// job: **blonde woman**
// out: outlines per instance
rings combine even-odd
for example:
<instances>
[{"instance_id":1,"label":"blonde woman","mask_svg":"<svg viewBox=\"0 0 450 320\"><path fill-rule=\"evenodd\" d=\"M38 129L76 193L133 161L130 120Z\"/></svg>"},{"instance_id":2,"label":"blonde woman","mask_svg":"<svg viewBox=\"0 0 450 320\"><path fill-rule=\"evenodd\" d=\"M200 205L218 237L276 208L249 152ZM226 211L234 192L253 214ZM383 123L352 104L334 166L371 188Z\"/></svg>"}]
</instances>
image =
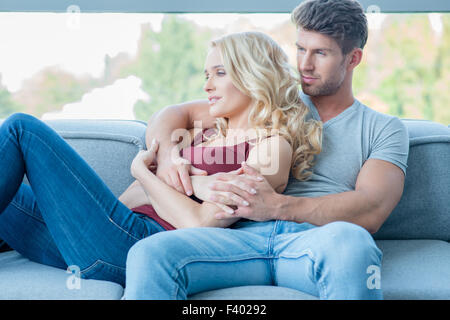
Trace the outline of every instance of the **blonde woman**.
<instances>
[{"instance_id":1,"label":"blonde woman","mask_svg":"<svg viewBox=\"0 0 450 320\"><path fill-rule=\"evenodd\" d=\"M224 172L234 171L239 174L243 160L249 166L260 172L277 192L281 193L286 187L290 173L299 180L305 180L310 176L313 163L313 157L321 151L321 124L314 120L307 120L308 109L300 100L298 89L299 82L295 72L288 63L288 58L279 45L268 36L259 32L246 32L227 35L213 42L205 63L205 82L204 89L207 93L210 106L210 115L216 118L216 128L193 130L183 136L181 156L199 169L206 171L208 175ZM135 159L132 165L132 173L147 194L150 203L134 207L133 211L147 215L169 230L190 227L206 226L213 227L227 227L238 219L233 218L219 220L214 218L216 213L231 208L207 201L203 202L194 196L190 198L176 191L160 180L148 169L154 159L158 147L156 142L148 151L142 151ZM136 203L136 197L123 197L119 200L126 204Z\"/></svg>"},{"instance_id":2,"label":"blonde woman","mask_svg":"<svg viewBox=\"0 0 450 320\"><path fill-rule=\"evenodd\" d=\"M92 169L61 136L43 122L30 115L17 113L5 120L0 127L0 166L3 170L0 179L0 238L11 247L32 261L64 269L71 265L79 266L81 278L108 280L125 285L125 267L128 250L139 240L169 229L205 226L226 227L238 219L233 218L221 220L215 219L214 214L220 207L211 202L203 202L194 196L190 198L170 187L148 170L159 145L153 145L148 151L139 153L133 161L131 172L137 179L118 199ZM303 120L307 112L297 98L296 86L298 80L291 74L285 55L271 40L261 34L242 34L225 38L214 45L206 64L206 82L205 87L211 102L211 111L217 117L223 118L217 127L223 134L205 143L205 147L188 137L182 142L189 145L180 151L186 160L204 150L221 152L229 149L228 145L238 144L231 148L231 160L223 163L200 159L198 166L210 172L234 170L238 174L243 159L258 169L258 158L254 152L267 146L269 141L278 141L281 150L269 156L280 161L280 167L267 177L281 192L286 182L291 164L295 163L294 169L301 177L311 166L312 155L319 152L320 128ZM279 129L280 133L255 145L251 151L250 140L255 137L236 136L233 132L237 129L255 128ZM250 79L252 69L258 73L259 82ZM270 87L277 85L278 79L283 79L279 92ZM25 172L30 185L22 184ZM245 59L238 58L243 51L247 51ZM289 120L296 117L299 125Z\"/></svg>"},{"instance_id":3,"label":"blonde woman","mask_svg":"<svg viewBox=\"0 0 450 320\"><path fill-rule=\"evenodd\" d=\"M265 34L257 32L245 32L227 35L213 42L205 63L205 84L204 88L208 95L210 115L216 118L215 127L194 136L193 143L188 138L187 147L182 149L181 155L197 168L206 171L209 175L221 172L235 171L240 175L242 163L258 171L277 192L281 193L286 187L290 173L299 180L307 180L312 170L314 156L321 151L321 122L307 119L308 109L300 100L298 88L299 80L295 72L288 63L288 58L278 44ZM156 219L169 230L191 227L226 227L236 222L239 218L216 219L214 215L224 210L221 206L209 201L197 202L167 185L148 170L155 158L158 146L154 141L149 151L143 151L136 157L132 167L133 176L141 183L152 205L146 205L133 209ZM153 271L147 267L150 248L146 249L147 239L137 243L131 250L128 258L127 269L126 297L130 299L145 298L147 292L151 287L146 286L145 277ZM203 228L199 231L198 244L208 252L209 243L201 241L203 232L220 229Z\"/></svg>"}]
</instances>

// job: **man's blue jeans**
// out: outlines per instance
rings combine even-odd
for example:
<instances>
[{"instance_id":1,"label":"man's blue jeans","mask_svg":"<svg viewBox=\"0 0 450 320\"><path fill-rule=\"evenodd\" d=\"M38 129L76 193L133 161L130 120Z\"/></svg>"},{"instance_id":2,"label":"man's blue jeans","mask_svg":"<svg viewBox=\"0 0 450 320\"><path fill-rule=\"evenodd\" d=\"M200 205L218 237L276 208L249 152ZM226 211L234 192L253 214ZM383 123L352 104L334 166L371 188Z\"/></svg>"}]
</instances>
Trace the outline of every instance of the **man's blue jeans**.
<instances>
[{"instance_id":1,"label":"man's blue jeans","mask_svg":"<svg viewBox=\"0 0 450 320\"><path fill-rule=\"evenodd\" d=\"M374 270L380 270L382 254L369 233L361 227L347 222L334 222L320 227L316 227L306 223L301 224L284 221L254 222L249 221L242 221L235 224L232 229L208 228L183 229L159 233L138 242L130 249L127 262L125 299L184 299L199 292L222 288L249 285L273 285L296 289L324 299L383 299L380 285L373 281Z\"/></svg>"},{"instance_id":2,"label":"man's blue jeans","mask_svg":"<svg viewBox=\"0 0 450 320\"><path fill-rule=\"evenodd\" d=\"M81 277L113 281L123 285L125 281L125 268L127 252L132 245L139 240L163 230L154 220L134 213L119 201L91 168L56 132L39 120L29 115L17 113L6 119L0 128L0 238L6 241L9 246L33 261L65 269L71 265L79 266L81 273ZM22 183L25 172L30 186Z\"/></svg>"}]
</instances>

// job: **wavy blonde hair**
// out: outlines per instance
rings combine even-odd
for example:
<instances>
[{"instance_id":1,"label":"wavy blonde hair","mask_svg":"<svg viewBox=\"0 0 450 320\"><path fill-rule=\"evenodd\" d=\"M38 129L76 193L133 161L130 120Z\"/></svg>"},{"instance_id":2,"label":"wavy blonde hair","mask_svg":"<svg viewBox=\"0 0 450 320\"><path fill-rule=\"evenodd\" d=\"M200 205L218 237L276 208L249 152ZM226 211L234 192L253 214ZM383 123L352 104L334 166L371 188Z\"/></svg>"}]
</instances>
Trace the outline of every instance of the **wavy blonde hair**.
<instances>
[{"instance_id":1,"label":"wavy blonde hair","mask_svg":"<svg viewBox=\"0 0 450 320\"><path fill-rule=\"evenodd\" d=\"M259 32L244 32L230 34L213 41L210 46L218 48L221 54L225 70L230 75L233 85L243 93L251 98L253 102L249 115L249 125L256 129L261 129L272 132L276 132L287 140L293 149L293 153L291 161L291 172L294 177L300 180L306 180L311 176L314 163L314 155L321 153L322 137L322 123L312 119L306 120L309 110L300 99L299 92L299 79L298 74L289 63L288 57L279 45L266 34ZM228 123L226 118L216 118L217 135L226 137Z\"/></svg>"}]
</instances>

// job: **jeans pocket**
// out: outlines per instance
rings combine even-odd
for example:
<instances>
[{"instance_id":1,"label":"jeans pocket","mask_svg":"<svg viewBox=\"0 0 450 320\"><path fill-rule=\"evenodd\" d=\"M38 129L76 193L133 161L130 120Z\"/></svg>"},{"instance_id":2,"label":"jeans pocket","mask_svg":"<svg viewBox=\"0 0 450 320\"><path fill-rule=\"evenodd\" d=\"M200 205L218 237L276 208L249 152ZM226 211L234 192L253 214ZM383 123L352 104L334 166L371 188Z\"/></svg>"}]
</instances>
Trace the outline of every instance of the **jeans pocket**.
<instances>
[{"instance_id":1,"label":"jeans pocket","mask_svg":"<svg viewBox=\"0 0 450 320\"><path fill-rule=\"evenodd\" d=\"M125 267L117 266L106 262L101 260L96 260L93 264L86 268L80 271L80 274L83 279L93 279L98 280L111 281L119 284L123 286L125 285Z\"/></svg>"}]
</instances>

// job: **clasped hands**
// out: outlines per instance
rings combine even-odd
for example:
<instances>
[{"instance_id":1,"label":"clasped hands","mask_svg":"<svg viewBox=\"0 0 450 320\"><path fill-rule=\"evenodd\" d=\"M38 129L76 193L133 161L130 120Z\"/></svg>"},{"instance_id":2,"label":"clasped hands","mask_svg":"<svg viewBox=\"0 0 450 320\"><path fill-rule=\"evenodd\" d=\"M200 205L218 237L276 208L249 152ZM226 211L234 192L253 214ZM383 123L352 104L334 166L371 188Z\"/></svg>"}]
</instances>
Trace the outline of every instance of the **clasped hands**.
<instances>
[{"instance_id":1,"label":"clasped hands","mask_svg":"<svg viewBox=\"0 0 450 320\"><path fill-rule=\"evenodd\" d=\"M158 154L159 143L154 139L149 149L139 151L133 160L131 167L131 175L138 180L150 172L179 192L189 196L193 194L199 199L213 203L223 210L215 214L215 219L224 219L236 217L245 218L256 221L265 221L275 219L276 206L279 196L265 178L256 170L243 162L240 169L226 173L218 173L208 176L206 171L196 168L186 159L180 157L174 161L169 157L164 157Z\"/></svg>"}]
</instances>

